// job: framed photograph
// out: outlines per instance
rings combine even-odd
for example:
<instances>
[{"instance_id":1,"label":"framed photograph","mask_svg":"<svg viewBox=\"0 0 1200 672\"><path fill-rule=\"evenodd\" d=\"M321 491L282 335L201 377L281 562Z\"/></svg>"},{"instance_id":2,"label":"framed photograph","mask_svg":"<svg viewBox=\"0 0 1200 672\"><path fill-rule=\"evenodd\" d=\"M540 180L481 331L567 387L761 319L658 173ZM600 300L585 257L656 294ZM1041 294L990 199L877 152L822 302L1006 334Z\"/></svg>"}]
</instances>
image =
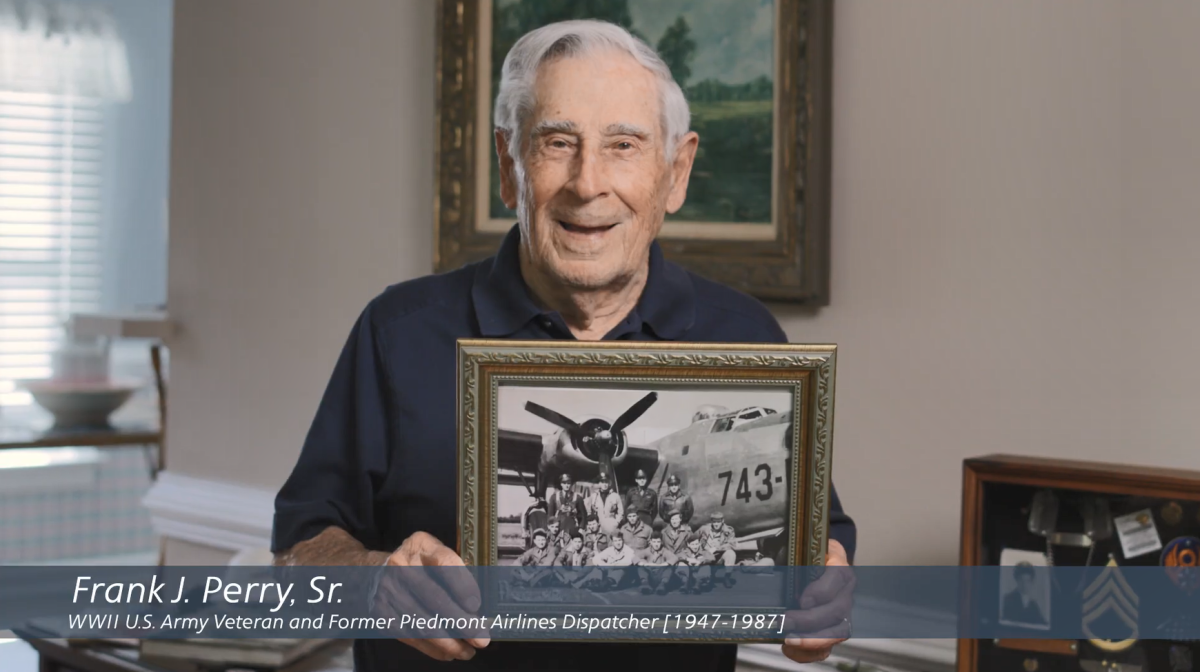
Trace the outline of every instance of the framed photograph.
<instances>
[{"instance_id":1,"label":"framed photograph","mask_svg":"<svg viewBox=\"0 0 1200 672\"><path fill-rule=\"evenodd\" d=\"M824 565L827 535L835 369L835 346L776 344L751 345L609 342L459 340L460 497L458 552L468 566L514 567L511 581L484 589L484 607L532 612L542 603L618 610L714 606L777 611L793 603L786 573L768 568L787 565ZM735 574L755 586L741 585L735 606L726 600Z\"/></svg>"},{"instance_id":2,"label":"framed photograph","mask_svg":"<svg viewBox=\"0 0 1200 672\"><path fill-rule=\"evenodd\" d=\"M1051 622L1051 589L1048 559L1044 553L1006 548L1001 551L1000 566L1005 567L1000 576L1000 608L999 621L1002 625L1039 630L1049 630Z\"/></svg>"},{"instance_id":3,"label":"framed photograph","mask_svg":"<svg viewBox=\"0 0 1200 672\"><path fill-rule=\"evenodd\" d=\"M582 3L549 3L538 0L438 0L437 113L435 224L435 270L441 272L490 255L517 218L499 199L497 161L491 121L502 61L515 40L530 30L559 20L593 18L620 24L658 50L685 92L700 143L684 208L668 218L658 239L668 257L699 273L763 299L825 305L829 302L829 237L832 2L814 0L610 0Z\"/></svg>"}]
</instances>

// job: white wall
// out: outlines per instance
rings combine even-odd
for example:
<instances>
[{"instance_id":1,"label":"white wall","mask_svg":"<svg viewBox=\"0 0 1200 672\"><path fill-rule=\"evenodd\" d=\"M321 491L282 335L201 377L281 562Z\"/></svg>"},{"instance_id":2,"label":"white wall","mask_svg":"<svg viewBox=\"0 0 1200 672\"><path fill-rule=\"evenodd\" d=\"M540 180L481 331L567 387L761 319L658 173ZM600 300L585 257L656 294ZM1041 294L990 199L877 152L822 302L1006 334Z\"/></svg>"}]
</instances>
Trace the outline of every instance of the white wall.
<instances>
[{"instance_id":1,"label":"white wall","mask_svg":"<svg viewBox=\"0 0 1200 672\"><path fill-rule=\"evenodd\" d=\"M277 488L289 472L338 353L360 309L388 284L430 272L432 262L433 2L383 0L327 1L179 0L175 12L169 265L169 309L184 331L172 345L171 407L167 439L169 468L191 475Z\"/></svg>"},{"instance_id":2,"label":"white wall","mask_svg":"<svg viewBox=\"0 0 1200 672\"><path fill-rule=\"evenodd\" d=\"M834 474L847 506L860 523L860 563L956 563L962 458L999 451L1199 468L1196 377L1200 370L1200 319L1192 309L1200 282L1200 195L1200 80L1193 71L1200 60L1200 4L1173 2L996 2L839 0L836 11L832 306L814 315L781 305L777 311L794 341L836 341L840 346ZM177 0L176 16L169 302L185 331L172 350L171 469L274 489L290 469L336 354L358 309L385 284L429 272L431 254L433 2Z\"/></svg>"},{"instance_id":3,"label":"white wall","mask_svg":"<svg viewBox=\"0 0 1200 672\"><path fill-rule=\"evenodd\" d=\"M1200 59L1200 6L1193 3L1043 2L967 3L949 1L892 3L843 1L837 5L835 40L832 306L813 315L786 308L776 310L793 341L833 341L840 344L833 475L860 528L860 562L869 564L956 563L963 457L1001 452L1200 468L1196 384L1200 319L1193 309L1200 287L1200 196L1200 80L1194 75Z\"/></svg>"}]
</instances>

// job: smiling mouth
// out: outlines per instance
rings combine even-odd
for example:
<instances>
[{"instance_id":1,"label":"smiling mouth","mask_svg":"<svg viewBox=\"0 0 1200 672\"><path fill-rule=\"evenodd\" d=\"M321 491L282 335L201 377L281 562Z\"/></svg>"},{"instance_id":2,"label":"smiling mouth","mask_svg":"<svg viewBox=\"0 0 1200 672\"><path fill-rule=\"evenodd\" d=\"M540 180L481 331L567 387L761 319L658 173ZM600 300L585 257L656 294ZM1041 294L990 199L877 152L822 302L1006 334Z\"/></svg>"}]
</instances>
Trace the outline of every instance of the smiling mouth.
<instances>
[{"instance_id":1,"label":"smiling mouth","mask_svg":"<svg viewBox=\"0 0 1200 672\"><path fill-rule=\"evenodd\" d=\"M615 227L616 223L607 225L593 226L581 226L560 220L556 220L560 227L571 233L587 235L597 235L605 233Z\"/></svg>"}]
</instances>

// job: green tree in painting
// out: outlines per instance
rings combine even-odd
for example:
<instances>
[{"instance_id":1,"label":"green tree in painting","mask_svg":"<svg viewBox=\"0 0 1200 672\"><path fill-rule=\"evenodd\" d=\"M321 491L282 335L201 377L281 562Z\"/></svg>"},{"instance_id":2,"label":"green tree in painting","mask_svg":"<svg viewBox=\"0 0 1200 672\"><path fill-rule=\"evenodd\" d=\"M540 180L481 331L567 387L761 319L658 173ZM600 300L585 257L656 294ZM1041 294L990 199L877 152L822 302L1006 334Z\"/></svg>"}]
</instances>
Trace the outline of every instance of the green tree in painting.
<instances>
[{"instance_id":1,"label":"green tree in painting","mask_svg":"<svg viewBox=\"0 0 1200 672\"><path fill-rule=\"evenodd\" d=\"M686 87L686 82L691 74L689 64L696 50L696 42L690 38L690 28L685 18L681 14L672 25L665 30L657 45L657 50L659 54L669 67L673 77L680 87Z\"/></svg>"}]
</instances>

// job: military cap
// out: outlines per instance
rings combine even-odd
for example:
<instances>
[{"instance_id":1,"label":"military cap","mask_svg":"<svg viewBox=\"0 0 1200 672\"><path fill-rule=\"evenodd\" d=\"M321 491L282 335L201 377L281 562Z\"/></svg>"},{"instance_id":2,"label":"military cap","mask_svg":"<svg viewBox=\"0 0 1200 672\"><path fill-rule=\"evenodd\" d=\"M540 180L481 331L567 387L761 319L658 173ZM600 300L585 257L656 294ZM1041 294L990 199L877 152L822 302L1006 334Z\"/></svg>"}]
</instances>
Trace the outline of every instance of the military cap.
<instances>
[{"instance_id":1,"label":"military cap","mask_svg":"<svg viewBox=\"0 0 1200 672\"><path fill-rule=\"evenodd\" d=\"M560 483L564 480L573 480L570 474L565 472L560 475L559 479Z\"/></svg>"},{"instance_id":2,"label":"military cap","mask_svg":"<svg viewBox=\"0 0 1200 672\"><path fill-rule=\"evenodd\" d=\"M701 541L702 539L701 535L697 532L694 531L689 534L687 538L687 542L690 543L693 541Z\"/></svg>"},{"instance_id":3,"label":"military cap","mask_svg":"<svg viewBox=\"0 0 1200 672\"><path fill-rule=\"evenodd\" d=\"M597 478L597 482L608 482L609 479L607 473L601 470Z\"/></svg>"},{"instance_id":4,"label":"military cap","mask_svg":"<svg viewBox=\"0 0 1200 672\"><path fill-rule=\"evenodd\" d=\"M594 521L598 522L598 515L594 512L587 514L586 521L589 522Z\"/></svg>"},{"instance_id":5,"label":"military cap","mask_svg":"<svg viewBox=\"0 0 1200 672\"><path fill-rule=\"evenodd\" d=\"M533 531L532 536L534 537L541 536L546 537L547 533L545 529L541 528L538 528Z\"/></svg>"},{"instance_id":6,"label":"military cap","mask_svg":"<svg viewBox=\"0 0 1200 672\"><path fill-rule=\"evenodd\" d=\"M651 539L660 539L662 538L662 534L660 530L653 530L650 536Z\"/></svg>"},{"instance_id":7,"label":"military cap","mask_svg":"<svg viewBox=\"0 0 1200 672\"><path fill-rule=\"evenodd\" d=\"M711 515L711 521L715 522L720 521L724 521L724 514L718 510Z\"/></svg>"},{"instance_id":8,"label":"military cap","mask_svg":"<svg viewBox=\"0 0 1200 672\"><path fill-rule=\"evenodd\" d=\"M675 474L671 474L667 480L667 485L677 485L681 483L680 478Z\"/></svg>"},{"instance_id":9,"label":"military cap","mask_svg":"<svg viewBox=\"0 0 1200 672\"><path fill-rule=\"evenodd\" d=\"M682 516L682 511L677 508L672 508L667 515L667 521L669 522L672 517L676 515Z\"/></svg>"},{"instance_id":10,"label":"military cap","mask_svg":"<svg viewBox=\"0 0 1200 672\"><path fill-rule=\"evenodd\" d=\"M638 469L635 475L635 479L640 478L648 478L648 477L646 473L643 469Z\"/></svg>"}]
</instances>

